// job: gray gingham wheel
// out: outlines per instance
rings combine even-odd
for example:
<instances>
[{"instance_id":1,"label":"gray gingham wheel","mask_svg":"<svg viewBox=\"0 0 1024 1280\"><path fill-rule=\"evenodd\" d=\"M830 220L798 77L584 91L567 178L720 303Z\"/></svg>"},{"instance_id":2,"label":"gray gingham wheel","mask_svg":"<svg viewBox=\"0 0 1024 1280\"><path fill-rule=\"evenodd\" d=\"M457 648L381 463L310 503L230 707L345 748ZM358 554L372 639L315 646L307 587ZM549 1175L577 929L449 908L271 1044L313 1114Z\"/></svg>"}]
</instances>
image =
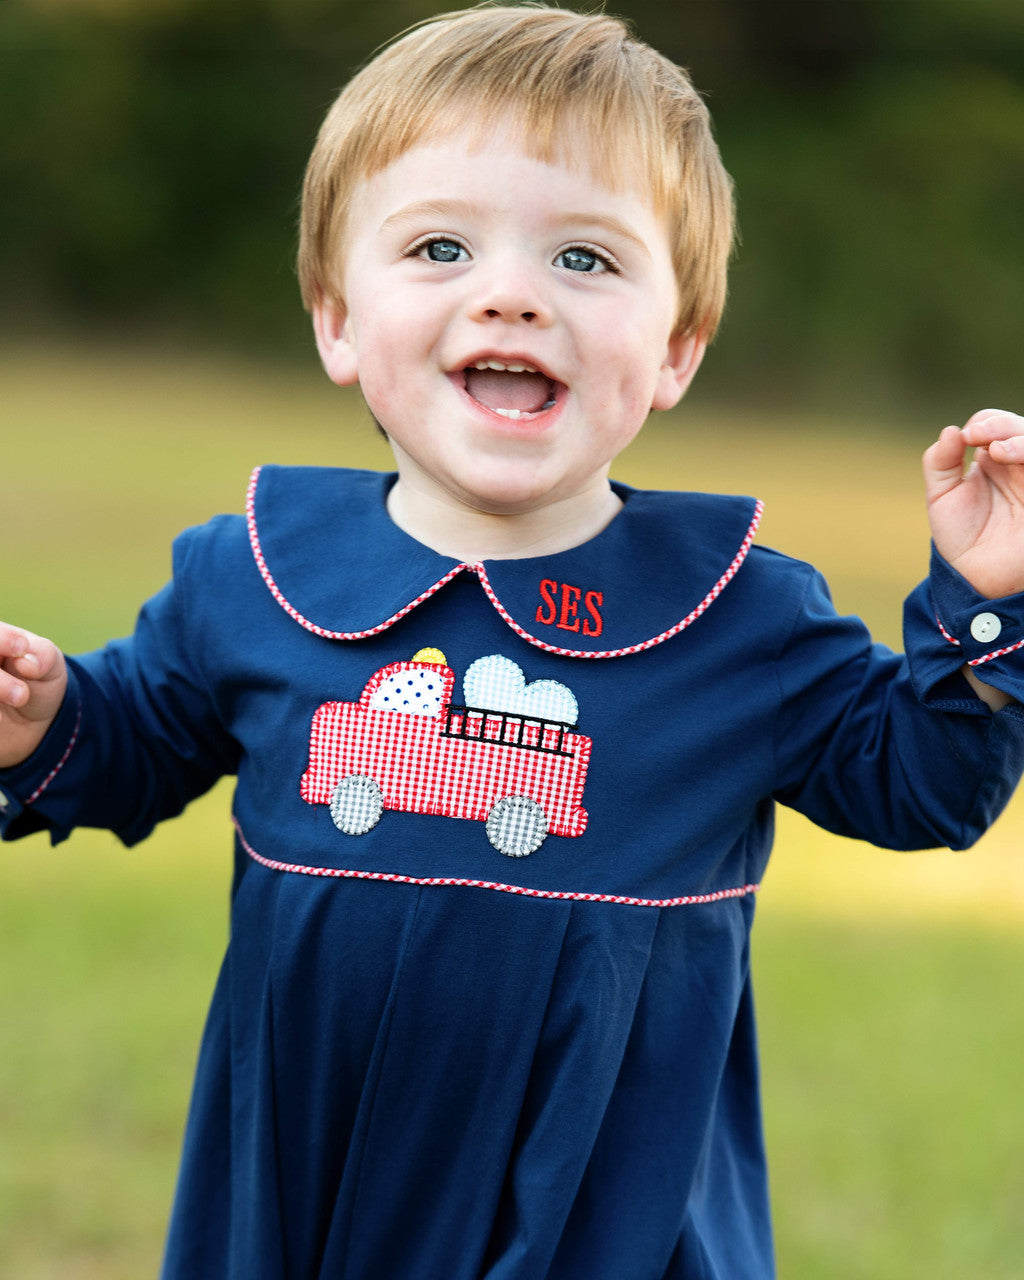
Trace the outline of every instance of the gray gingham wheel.
<instances>
[{"instance_id":1,"label":"gray gingham wheel","mask_svg":"<svg viewBox=\"0 0 1024 1280\"><path fill-rule=\"evenodd\" d=\"M486 832L491 843L498 851L508 856L521 857L531 854L543 843L548 831L547 821L541 805L529 797L515 795L502 798L492 808L486 822Z\"/></svg>"},{"instance_id":2,"label":"gray gingham wheel","mask_svg":"<svg viewBox=\"0 0 1024 1280\"><path fill-rule=\"evenodd\" d=\"M333 822L339 829L347 834L356 835L364 834L373 828L379 820L383 809L382 795L379 786L372 778L365 775L353 774L344 778L337 783L330 802L330 811Z\"/></svg>"}]
</instances>

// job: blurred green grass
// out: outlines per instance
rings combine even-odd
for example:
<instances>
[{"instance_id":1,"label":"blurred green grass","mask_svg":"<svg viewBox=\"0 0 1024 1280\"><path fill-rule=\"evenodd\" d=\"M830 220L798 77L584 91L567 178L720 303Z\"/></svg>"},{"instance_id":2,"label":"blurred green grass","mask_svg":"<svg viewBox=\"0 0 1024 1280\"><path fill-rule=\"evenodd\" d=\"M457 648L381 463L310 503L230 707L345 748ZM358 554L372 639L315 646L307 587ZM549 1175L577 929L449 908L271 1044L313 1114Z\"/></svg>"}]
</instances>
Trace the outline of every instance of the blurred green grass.
<instances>
[{"instance_id":1,"label":"blurred green grass","mask_svg":"<svg viewBox=\"0 0 1024 1280\"><path fill-rule=\"evenodd\" d=\"M990 835L970 854L894 855L824 835L792 815L781 814L777 853L762 893L753 949L762 1034L766 1117L782 1280L1010 1279L1024 1275L1024 1106L1016 1100L1024 1033L1024 1000L1016 998L1024 951L1023 810L1016 802ZM225 939L229 872L226 788L221 787L131 852L102 833L83 832L55 850L38 838L0 849L0 1275L18 1280L136 1280L157 1270L198 1036ZM388 454L355 397L336 391L314 368L278 370L215 356L78 346L41 350L5 346L0 506L3 565L0 613L77 650L129 629L140 600L163 584L173 534L217 510L239 510L250 466L267 461L389 466ZM756 492L768 505L761 540L813 560L829 575L840 607L866 616L879 638L899 643L899 600L927 565L927 534L918 491L918 454L943 423L907 424L741 417L687 408L651 423L615 470L635 485Z\"/></svg>"}]
</instances>

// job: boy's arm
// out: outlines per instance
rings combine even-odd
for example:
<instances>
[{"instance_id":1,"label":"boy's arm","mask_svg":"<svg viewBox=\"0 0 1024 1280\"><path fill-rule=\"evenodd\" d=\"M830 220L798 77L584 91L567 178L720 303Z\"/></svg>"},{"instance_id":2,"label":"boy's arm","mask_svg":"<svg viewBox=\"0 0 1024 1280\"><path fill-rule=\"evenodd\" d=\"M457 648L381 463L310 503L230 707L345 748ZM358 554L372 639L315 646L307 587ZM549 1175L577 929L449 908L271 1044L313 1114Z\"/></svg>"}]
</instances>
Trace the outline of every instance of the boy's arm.
<instances>
[{"instance_id":1,"label":"boy's arm","mask_svg":"<svg viewBox=\"0 0 1024 1280\"><path fill-rule=\"evenodd\" d=\"M1024 417L1004 411L986 409L973 415L962 429L947 426L924 456L924 474L930 524L936 549L981 595L994 599L1024 591ZM1008 694L982 681L966 664L962 671L975 692L994 712L1012 700ZM968 448L977 450L966 472L963 465Z\"/></svg>"},{"instance_id":2,"label":"boy's arm","mask_svg":"<svg viewBox=\"0 0 1024 1280\"><path fill-rule=\"evenodd\" d=\"M26 760L41 743L60 708L67 686L67 671L62 653L51 641L0 621L0 768L12 768Z\"/></svg>"},{"instance_id":3,"label":"boy's arm","mask_svg":"<svg viewBox=\"0 0 1024 1280\"><path fill-rule=\"evenodd\" d=\"M110 829L126 844L137 843L160 821L176 814L224 775L236 772L241 749L223 715L205 641L222 601L222 578L213 587L223 543L251 557L244 528L237 520L189 531L176 541L173 580L142 607L132 636L116 640L91 653L63 659L50 643L12 627L0 634L0 645L11 651L0 655L0 747L8 764L0 769L0 838L12 840L45 828L56 843L78 825ZM34 662L22 651L24 644L39 661L38 679L33 677Z\"/></svg>"}]
</instances>

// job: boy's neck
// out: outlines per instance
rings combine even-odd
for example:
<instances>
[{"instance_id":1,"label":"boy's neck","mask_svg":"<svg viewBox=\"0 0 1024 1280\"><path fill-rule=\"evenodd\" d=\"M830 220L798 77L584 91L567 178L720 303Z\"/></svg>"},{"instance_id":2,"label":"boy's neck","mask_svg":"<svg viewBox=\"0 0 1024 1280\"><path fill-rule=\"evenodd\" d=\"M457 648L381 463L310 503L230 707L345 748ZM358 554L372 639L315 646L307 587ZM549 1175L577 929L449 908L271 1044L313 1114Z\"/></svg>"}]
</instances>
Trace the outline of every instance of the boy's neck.
<instances>
[{"instance_id":1,"label":"boy's neck","mask_svg":"<svg viewBox=\"0 0 1024 1280\"><path fill-rule=\"evenodd\" d=\"M622 508L622 502L604 478L585 491L532 510L510 513L497 513L476 509L445 493L418 486L415 482L401 476L388 494L387 507L390 518L402 530L436 552L470 564L492 559L514 559L554 554L580 545L600 533Z\"/></svg>"}]
</instances>

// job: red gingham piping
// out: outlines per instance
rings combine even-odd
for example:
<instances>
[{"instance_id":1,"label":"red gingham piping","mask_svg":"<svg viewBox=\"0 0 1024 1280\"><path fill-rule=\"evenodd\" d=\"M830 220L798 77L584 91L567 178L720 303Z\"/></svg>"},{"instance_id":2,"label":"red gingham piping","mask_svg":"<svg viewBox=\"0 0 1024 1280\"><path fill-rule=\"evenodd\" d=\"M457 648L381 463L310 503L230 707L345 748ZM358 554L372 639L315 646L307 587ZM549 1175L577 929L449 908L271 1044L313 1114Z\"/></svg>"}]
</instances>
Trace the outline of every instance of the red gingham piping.
<instances>
[{"instance_id":1,"label":"red gingham piping","mask_svg":"<svg viewBox=\"0 0 1024 1280\"><path fill-rule=\"evenodd\" d=\"M690 625L705 612L735 575L745 559L752 543L764 509L763 502L757 499L752 520L737 553L723 574L699 604L679 622L658 635L637 644L612 650L596 651L570 649L553 645L529 633L515 621L501 603L490 584L484 565L480 563L467 566L477 573L484 591L499 614L515 633L532 645L558 655L589 659L603 659L634 654L660 644L676 635Z\"/></svg>"},{"instance_id":2,"label":"red gingham piping","mask_svg":"<svg viewBox=\"0 0 1024 1280\"><path fill-rule=\"evenodd\" d=\"M947 631L938 615L936 615L936 622L942 636L950 643L958 647L961 647L961 642Z\"/></svg>"},{"instance_id":3,"label":"red gingham piping","mask_svg":"<svg viewBox=\"0 0 1024 1280\"><path fill-rule=\"evenodd\" d=\"M1024 638L1013 644L987 653L981 656L967 660L967 665L975 667L1024 647ZM958 647L962 647L961 642L949 633L943 625L940 619L936 615L936 623L942 635L948 642Z\"/></svg>"},{"instance_id":4,"label":"red gingham piping","mask_svg":"<svg viewBox=\"0 0 1024 1280\"><path fill-rule=\"evenodd\" d=\"M484 889L534 898L609 903L620 905L661 908L709 904L750 895L759 890L759 883L702 894L663 899L652 899L627 896L580 892L543 890L481 880L447 877L416 877L393 873L340 869L287 863L267 858L257 853L247 842L237 818L232 818L239 840L249 857L259 864L271 870L328 878L359 879L399 883L429 887L463 887Z\"/></svg>"},{"instance_id":5,"label":"red gingham piping","mask_svg":"<svg viewBox=\"0 0 1024 1280\"><path fill-rule=\"evenodd\" d=\"M33 804L50 784L66 763L75 745L80 731L82 715L82 708L79 706L75 725L70 740L64 753L59 761L31 795L26 799L25 804Z\"/></svg>"},{"instance_id":6,"label":"red gingham piping","mask_svg":"<svg viewBox=\"0 0 1024 1280\"><path fill-rule=\"evenodd\" d=\"M389 618L373 627L360 631L344 632L323 628L306 618L290 604L277 585L267 566L260 543L255 516L255 492L261 468L256 466L251 475L247 493L246 512L250 543L260 573L274 598L295 621L314 634L331 640L353 640L371 637L387 629L436 592L454 577L468 567L465 563L457 565L421 594Z\"/></svg>"},{"instance_id":7,"label":"red gingham piping","mask_svg":"<svg viewBox=\"0 0 1024 1280\"><path fill-rule=\"evenodd\" d=\"M972 666L977 666L1004 655L1015 651L1024 646L1024 638L1012 645L995 650L968 661L968 665Z\"/></svg>"}]
</instances>

